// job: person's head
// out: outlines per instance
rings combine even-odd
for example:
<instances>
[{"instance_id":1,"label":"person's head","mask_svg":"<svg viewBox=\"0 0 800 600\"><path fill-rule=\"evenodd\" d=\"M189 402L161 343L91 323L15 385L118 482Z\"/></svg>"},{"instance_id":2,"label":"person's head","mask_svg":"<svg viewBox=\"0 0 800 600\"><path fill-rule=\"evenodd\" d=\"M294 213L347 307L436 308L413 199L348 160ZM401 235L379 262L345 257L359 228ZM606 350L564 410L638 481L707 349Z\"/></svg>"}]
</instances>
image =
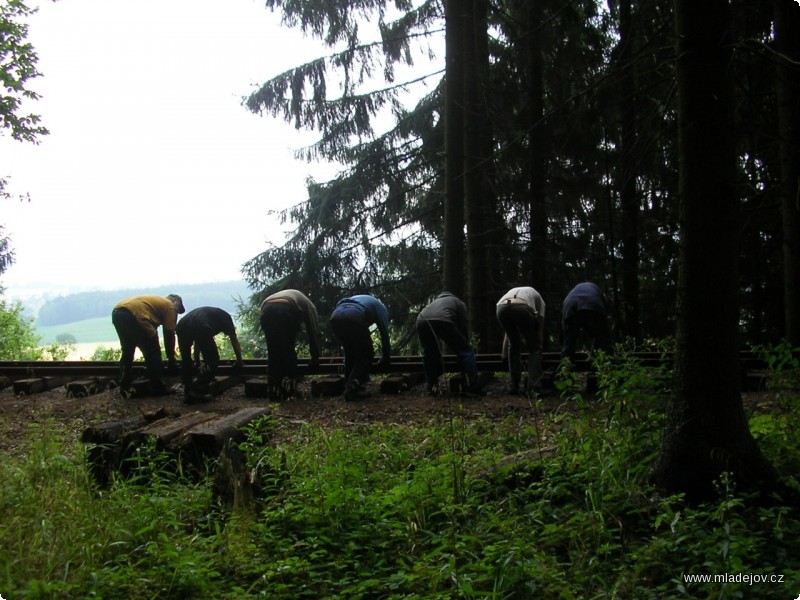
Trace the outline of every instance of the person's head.
<instances>
[{"instance_id":1,"label":"person's head","mask_svg":"<svg viewBox=\"0 0 800 600\"><path fill-rule=\"evenodd\" d=\"M173 304L177 313L182 315L185 311L185 308L183 304L182 299L179 295L175 294L169 294L167 297Z\"/></svg>"}]
</instances>

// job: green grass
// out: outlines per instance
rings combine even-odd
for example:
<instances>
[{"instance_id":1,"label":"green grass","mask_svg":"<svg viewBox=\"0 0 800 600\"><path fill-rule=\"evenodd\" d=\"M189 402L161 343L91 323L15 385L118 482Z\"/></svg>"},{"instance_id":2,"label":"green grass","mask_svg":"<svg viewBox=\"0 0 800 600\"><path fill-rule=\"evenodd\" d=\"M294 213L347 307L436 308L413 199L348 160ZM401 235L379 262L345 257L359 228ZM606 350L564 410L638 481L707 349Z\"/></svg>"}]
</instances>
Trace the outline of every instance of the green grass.
<instances>
[{"instance_id":1,"label":"green grass","mask_svg":"<svg viewBox=\"0 0 800 600\"><path fill-rule=\"evenodd\" d=\"M99 317L90 319L64 324L49 326L36 326L36 332L41 336L43 345L55 343L59 334L69 334L73 336L77 343L87 343L117 341L117 335L112 323L110 317Z\"/></svg>"},{"instance_id":2,"label":"green grass","mask_svg":"<svg viewBox=\"0 0 800 600\"><path fill-rule=\"evenodd\" d=\"M794 598L800 590L797 558L800 522L797 509L777 497L767 504L738 493L735 480L720 478L720 500L691 508L678 497L661 497L645 481L659 447L664 420L661 398L643 392L644 378L623 402L607 389L599 405L573 398L532 425L518 418L465 420L457 403L451 417L439 417L423 424L291 425L268 416L253 424L240 446L254 490L254 503L230 513L214 497L213 463L198 476L177 469L173 459L149 447L137 452L130 477L116 476L108 488L97 489L87 474L85 448L77 441L83 422L31 425L22 445L0 459L0 594L6 598L155 598L508 599ZM751 430L765 454L794 487L800 457L799 398L777 392L776 406L760 407L751 416ZM544 460L499 468L502 458L543 448L552 450ZM735 580L736 574L782 575L784 582L752 584ZM728 582L686 583L682 575L732 575Z\"/></svg>"},{"instance_id":3,"label":"green grass","mask_svg":"<svg viewBox=\"0 0 800 600\"><path fill-rule=\"evenodd\" d=\"M676 498L660 498L643 482L657 445L662 418L651 412L640 420L597 421L589 411L549 416L538 428L515 421L441 419L421 426L386 424L325 428L312 424L281 431L267 418L253 427L243 448L257 495L253 506L228 515L214 500L210 471L197 479L177 471L166 456L147 448L138 453L133 477L116 479L108 489L97 490L87 474L84 452L72 427L54 423L30 428L27 444L0 462L0 594L7 598L390 598L752 598L795 597L800 585L796 561L800 523L796 511L779 503L762 507L737 494L733 481L722 480L723 497L716 503L691 509ZM759 414L755 429L760 441L778 467L796 466L800 452L794 413ZM684 584L682 574L754 573L783 575L784 584ZM523 469L494 469L502 457L536 448L541 443L556 450L545 460Z\"/></svg>"}]
</instances>

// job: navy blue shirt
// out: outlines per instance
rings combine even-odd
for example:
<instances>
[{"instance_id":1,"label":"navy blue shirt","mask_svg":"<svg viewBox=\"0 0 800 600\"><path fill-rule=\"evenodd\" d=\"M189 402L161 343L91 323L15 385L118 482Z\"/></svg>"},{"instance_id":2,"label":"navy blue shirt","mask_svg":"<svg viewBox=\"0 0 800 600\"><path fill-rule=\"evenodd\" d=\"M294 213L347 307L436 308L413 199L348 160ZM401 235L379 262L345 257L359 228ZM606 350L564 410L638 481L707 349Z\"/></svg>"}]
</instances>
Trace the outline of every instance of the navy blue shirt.
<instances>
[{"instance_id":1,"label":"navy blue shirt","mask_svg":"<svg viewBox=\"0 0 800 600\"><path fill-rule=\"evenodd\" d=\"M563 309L563 319L571 317L579 310L590 310L605 315L607 311L605 300L599 288L596 284L589 282L585 282L579 284L572 289L564 300Z\"/></svg>"}]
</instances>

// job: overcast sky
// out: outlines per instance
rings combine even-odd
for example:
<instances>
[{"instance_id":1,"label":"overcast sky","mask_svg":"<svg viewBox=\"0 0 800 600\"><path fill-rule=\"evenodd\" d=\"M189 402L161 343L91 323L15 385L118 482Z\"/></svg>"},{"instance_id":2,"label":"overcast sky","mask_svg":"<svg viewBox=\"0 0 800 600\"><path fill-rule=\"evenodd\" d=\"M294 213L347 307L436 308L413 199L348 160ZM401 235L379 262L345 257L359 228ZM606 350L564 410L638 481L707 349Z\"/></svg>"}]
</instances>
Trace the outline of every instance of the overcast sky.
<instances>
[{"instance_id":1,"label":"overcast sky","mask_svg":"<svg viewBox=\"0 0 800 600\"><path fill-rule=\"evenodd\" d=\"M8 297L24 296L34 290L61 291L231 280L240 278L241 264L264 249L267 239L280 244L285 228L267 213L305 200L305 177L327 180L334 172L333 167L296 161L291 152L315 139L275 119L253 115L241 106L241 99L258 83L324 53L319 44L304 39L299 31L280 28L278 15L269 12L260 0L63 0L40 3L40 12L30 20L29 39L37 49L42 77L29 84L43 99L28 106L51 132L37 147L0 136L0 174L10 178L8 192L30 195L30 203L5 199L0 217L16 253L16 262L0 279Z\"/></svg>"}]
</instances>

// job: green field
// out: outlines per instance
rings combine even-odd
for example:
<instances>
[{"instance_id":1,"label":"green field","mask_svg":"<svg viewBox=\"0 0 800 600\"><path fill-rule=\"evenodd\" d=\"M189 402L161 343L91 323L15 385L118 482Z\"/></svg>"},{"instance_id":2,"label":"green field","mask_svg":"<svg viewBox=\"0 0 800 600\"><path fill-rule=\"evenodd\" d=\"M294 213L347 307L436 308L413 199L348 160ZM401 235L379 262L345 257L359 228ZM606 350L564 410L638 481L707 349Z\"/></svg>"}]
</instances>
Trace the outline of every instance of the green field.
<instances>
[{"instance_id":1,"label":"green field","mask_svg":"<svg viewBox=\"0 0 800 600\"><path fill-rule=\"evenodd\" d=\"M64 324L48 326L36 326L36 331L41 336L43 345L55 343L57 337L61 334L71 334L75 339L77 343L109 342L117 340L117 335L112 323L110 317L98 317Z\"/></svg>"}]
</instances>

